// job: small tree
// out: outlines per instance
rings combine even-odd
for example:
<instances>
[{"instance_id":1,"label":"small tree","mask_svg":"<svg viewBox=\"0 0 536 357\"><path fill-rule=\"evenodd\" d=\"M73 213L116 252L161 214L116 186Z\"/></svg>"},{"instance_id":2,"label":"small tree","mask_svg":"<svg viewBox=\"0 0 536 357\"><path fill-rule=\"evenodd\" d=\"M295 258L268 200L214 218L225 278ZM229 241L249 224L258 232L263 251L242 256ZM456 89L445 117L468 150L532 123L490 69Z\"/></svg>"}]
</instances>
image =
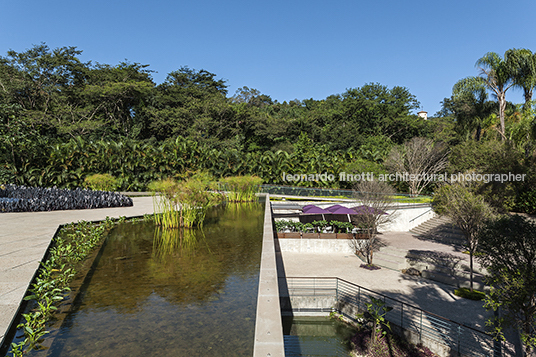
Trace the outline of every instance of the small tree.
<instances>
[{"instance_id":1,"label":"small tree","mask_svg":"<svg viewBox=\"0 0 536 357\"><path fill-rule=\"evenodd\" d=\"M486 203L482 197L474 194L466 187L461 184L453 184L451 185L445 185L440 188L434 197L433 204L434 209L438 214L447 216L458 226L465 236L467 248L470 255L470 288L473 292L473 258L479 244L478 233L484 227L486 222L493 216L493 210L490 205Z\"/></svg>"},{"instance_id":2,"label":"small tree","mask_svg":"<svg viewBox=\"0 0 536 357\"><path fill-rule=\"evenodd\" d=\"M434 179L433 175L438 173L446 168L448 162L446 146L433 142L431 139L415 137L409 141L398 147L394 147L391 151L385 163L386 167L393 173L406 174L411 177L408 181L409 188L412 195L419 195Z\"/></svg>"},{"instance_id":3,"label":"small tree","mask_svg":"<svg viewBox=\"0 0 536 357\"><path fill-rule=\"evenodd\" d=\"M373 344L377 342L379 333L383 336L386 334L386 330L382 332L382 325L384 325L390 329L391 329L390 324L385 318L386 314L393 309L393 307L387 306L385 302L380 299L374 297L369 295L371 303L365 303L368 312L355 314L357 318L364 318L372 323L372 332L371 330Z\"/></svg>"},{"instance_id":4,"label":"small tree","mask_svg":"<svg viewBox=\"0 0 536 357\"><path fill-rule=\"evenodd\" d=\"M495 331L500 338L504 339L504 327L519 327L526 355L536 356L536 223L521 216L503 216L487 225L479 234L480 245L479 250L482 254L478 259L488 272L486 279L491 288L485 299L485 308L496 310L501 306L503 314L501 318L492 319L487 323L495 326Z\"/></svg>"},{"instance_id":5,"label":"small tree","mask_svg":"<svg viewBox=\"0 0 536 357\"><path fill-rule=\"evenodd\" d=\"M355 223L365 228L366 239L352 239L352 245L356 251L366 257L367 265L372 265L374 249L378 247L377 234L377 230L380 226L394 222L396 216L395 211L394 199L395 191L393 187L382 181L360 181L355 187L354 196L365 207L355 219Z\"/></svg>"}]
</instances>

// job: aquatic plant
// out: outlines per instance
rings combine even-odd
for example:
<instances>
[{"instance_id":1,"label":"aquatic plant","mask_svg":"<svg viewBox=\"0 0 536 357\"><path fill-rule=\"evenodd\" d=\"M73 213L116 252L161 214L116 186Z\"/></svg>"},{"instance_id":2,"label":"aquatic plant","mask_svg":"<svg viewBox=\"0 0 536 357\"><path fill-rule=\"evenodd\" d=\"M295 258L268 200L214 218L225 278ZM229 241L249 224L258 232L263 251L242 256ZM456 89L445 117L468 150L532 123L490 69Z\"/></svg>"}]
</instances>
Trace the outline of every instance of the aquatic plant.
<instances>
[{"instance_id":1,"label":"aquatic plant","mask_svg":"<svg viewBox=\"0 0 536 357\"><path fill-rule=\"evenodd\" d=\"M0 186L0 212L26 212L81 209L89 209L109 207L124 207L133 205L132 199L121 194L112 192L96 191L78 188L74 190L52 188L30 187L9 184Z\"/></svg>"},{"instance_id":2,"label":"aquatic plant","mask_svg":"<svg viewBox=\"0 0 536 357\"><path fill-rule=\"evenodd\" d=\"M178 201L177 193L179 190L179 184L173 179L169 178L164 180L155 181L149 184L148 188L153 192L153 206L155 213L154 219L156 225L168 228L176 228L180 227L180 210L181 208Z\"/></svg>"},{"instance_id":3,"label":"aquatic plant","mask_svg":"<svg viewBox=\"0 0 536 357\"><path fill-rule=\"evenodd\" d=\"M114 221L108 218L100 224L93 224L85 221L66 225L52 241L52 247L49 251L48 258L42 263L34 282L28 290L30 294L23 299L29 301L31 308L30 312L22 315L25 320L16 327L23 331L23 340L18 343L11 343L11 355L18 357L33 349L39 349L39 342L46 333L46 324L57 309L57 305L65 299L70 291L69 284L75 275L78 263L87 257L91 252L103 239L106 233L113 227Z\"/></svg>"},{"instance_id":4,"label":"aquatic plant","mask_svg":"<svg viewBox=\"0 0 536 357\"><path fill-rule=\"evenodd\" d=\"M224 178L220 180L221 186L224 191L226 191L227 200L233 202L245 202L252 201L256 200L256 195L260 190L260 186L263 180L256 176L248 175L243 176L233 176Z\"/></svg>"},{"instance_id":5,"label":"aquatic plant","mask_svg":"<svg viewBox=\"0 0 536 357\"><path fill-rule=\"evenodd\" d=\"M202 226L208 209L218 203L220 199L220 195L210 190L212 186L212 181L208 181L205 175L198 175L194 175L180 182L170 178L153 182L148 186L153 192L153 200L155 212L155 223L159 226L166 228L175 228L182 227L191 228L195 226Z\"/></svg>"}]
</instances>

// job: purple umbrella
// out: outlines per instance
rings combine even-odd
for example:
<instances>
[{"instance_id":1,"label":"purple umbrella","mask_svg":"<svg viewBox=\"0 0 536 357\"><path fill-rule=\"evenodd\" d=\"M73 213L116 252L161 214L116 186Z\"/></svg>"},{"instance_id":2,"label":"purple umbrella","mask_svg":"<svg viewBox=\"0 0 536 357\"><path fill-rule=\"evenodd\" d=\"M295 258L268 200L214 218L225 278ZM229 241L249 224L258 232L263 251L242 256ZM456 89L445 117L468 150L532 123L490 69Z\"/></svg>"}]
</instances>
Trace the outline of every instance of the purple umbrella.
<instances>
[{"instance_id":1,"label":"purple umbrella","mask_svg":"<svg viewBox=\"0 0 536 357\"><path fill-rule=\"evenodd\" d=\"M327 207L326 210L327 210L333 214L345 214L350 215L350 214L354 215L357 214L356 211L353 210L349 208L345 207L341 205L332 205L334 206Z\"/></svg>"},{"instance_id":2,"label":"purple umbrella","mask_svg":"<svg viewBox=\"0 0 536 357\"><path fill-rule=\"evenodd\" d=\"M329 214L331 214L331 212L329 211L314 205L308 205L303 207L303 211L302 215L322 215L322 219L325 220L325 219L324 215Z\"/></svg>"},{"instance_id":3,"label":"purple umbrella","mask_svg":"<svg viewBox=\"0 0 536 357\"><path fill-rule=\"evenodd\" d=\"M346 215L348 219L349 222L351 222L350 215L355 215L358 213L353 210L349 208L345 207L341 205L335 205L331 206L326 208L326 209L331 212L332 215Z\"/></svg>"},{"instance_id":4,"label":"purple umbrella","mask_svg":"<svg viewBox=\"0 0 536 357\"><path fill-rule=\"evenodd\" d=\"M351 208L358 214L388 214L388 213L382 210L374 208L369 206L363 205L359 206L358 206Z\"/></svg>"},{"instance_id":5,"label":"purple umbrella","mask_svg":"<svg viewBox=\"0 0 536 357\"><path fill-rule=\"evenodd\" d=\"M304 212L308 212L308 210L313 209L321 209L321 208L315 205L309 204L310 205L306 205L302 207L302 211Z\"/></svg>"}]
</instances>

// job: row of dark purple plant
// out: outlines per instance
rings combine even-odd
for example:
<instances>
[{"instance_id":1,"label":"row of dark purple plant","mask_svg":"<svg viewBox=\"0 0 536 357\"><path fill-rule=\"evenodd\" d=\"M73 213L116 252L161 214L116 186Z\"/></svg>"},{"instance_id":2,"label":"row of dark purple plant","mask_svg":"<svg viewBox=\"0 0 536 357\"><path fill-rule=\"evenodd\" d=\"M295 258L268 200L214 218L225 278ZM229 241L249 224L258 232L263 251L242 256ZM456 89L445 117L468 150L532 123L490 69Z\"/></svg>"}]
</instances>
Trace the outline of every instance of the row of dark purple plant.
<instances>
[{"instance_id":1,"label":"row of dark purple plant","mask_svg":"<svg viewBox=\"0 0 536 357\"><path fill-rule=\"evenodd\" d=\"M110 207L125 207L133 205L132 199L115 192L96 191L78 188L73 190L53 188L29 187L9 184L0 186L0 212L27 212L82 209L90 209Z\"/></svg>"}]
</instances>

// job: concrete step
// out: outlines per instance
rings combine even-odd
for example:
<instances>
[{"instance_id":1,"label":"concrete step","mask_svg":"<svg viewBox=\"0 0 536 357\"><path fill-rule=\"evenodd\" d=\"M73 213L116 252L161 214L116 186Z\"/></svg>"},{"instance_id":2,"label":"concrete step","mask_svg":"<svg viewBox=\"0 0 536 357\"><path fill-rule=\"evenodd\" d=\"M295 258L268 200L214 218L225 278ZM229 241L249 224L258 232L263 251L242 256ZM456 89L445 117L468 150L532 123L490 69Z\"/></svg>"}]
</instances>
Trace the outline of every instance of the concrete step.
<instances>
[{"instance_id":1,"label":"concrete step","mask_svg":"<svg viewBox=\"0 0 536 357\"><path fill-rule=\"evenodd\" d=\"M380 266L394 270L398 271L406 268L406 251L394 247L388 246L384 246L379 251L374 253L373 263Z\"/></svg>"},{"instance_id":2,"label":"concrete step","mask_svg":"<svg viewBox=\"0 0 536 357\"><path fill-rule=\"evenodd\" d=\"M418 266L423 269L438 269L446 272L450 271L454 271L459 275L465 275L468 277L470 272L469 261L463 260L459 257L446 253L441 253L429 251L419 251L411 250L407 252L407 259L408 265L414 267ZM487 274L486 270L476 263L474 259L473 272L482 276Z\"/></svg>"},{"instance_id":3,"label":"concrete step","mask_svg":"<svg viewBox=\"0 0 536 357\"><path fill-rule=\"evenodd\" d=\"M423 277L429 279L458 287L470 287L470 269L467 261L458 256L452 254L430 251L417 251L413 250L407 252L407 265L420 271ZM485 269L481 268L478 264L475 263L473 273L473 287L479 289L483 289L485 285L484 280Z\"/></svg>"},{"instance_id":4,"label":"concrete step","mask_svg":"<svg viewBox=\"0 0 536 357\"><path fill-rule=\"evenodd\" d=\"M454 226L448 217L436 216L410 230L411 233L421 237L450 244L458 244L463 245L465 241L464 236L460 229Z\"/></svg>"},{"instance_id":5,"label":"concrete step","mask_svg":"<svg viewBox=\"0 0 536 357\"><path fill-rule=\"evenodd\" d=\"M383 255L380 253L376 252L373 257L373 264L386 268L393 270L400 271L400 270L405 268L406 264L405 261L402 261L391 256Z\"/></svg>"},{"instance_id":6,"label":"concrete step","mask_svg":"<svg viewBox=\"0 0 536 357\"><path fill-rule=\"evenodd\" d=\"M390 246L386 246L381 248L380 248L379 252L395 256L405 259L407 254L407 251L405 250Z\"/></svg>"},{"instance_id":7,"label":"concrete step","mask_svg":"<svg viewBox=\"0 0 536 357\"><path fill-rule=\"evenodd\" d=\"M418 231L428 233L434 232L438 232L463 235L463 234L459 228L452 226L448 225L440 225L438 226L434 225L431 225L427 226L418 226L412 229L412 231Z\"/></svg>"},{"instance_id":8,"label":"concrete step","mask_svg":"<svg viewBox=\"0 0 536 357\"><path fill-rule=\"evenodd\" d=\"M468 271L447 266L437 265L439 264L433 264L421 261L409 261L408 266L412 267L422 272L425 271L430 271L441 272L439 273L450 275L454 277L469 280L470 278L470 271ZM477 271L474 271L473 275L473 279L483 283L484 279L484 275Z\"/></svg>"},{"instance_id":9,"label":"concrete step","mask_svg":"<svg viewBox=\"0 0 536 357\"><path fill-rule=\"evenodd\" d=\"M446 274L442 272L434 270L421 270L422 277L457 287L461 287L470 288L470 280L462 277L453 276L449 274ZM473 288L480 290L484 290L485 286L482 282L475 279L473 283Z\"/></svg>"}]
</instances>

